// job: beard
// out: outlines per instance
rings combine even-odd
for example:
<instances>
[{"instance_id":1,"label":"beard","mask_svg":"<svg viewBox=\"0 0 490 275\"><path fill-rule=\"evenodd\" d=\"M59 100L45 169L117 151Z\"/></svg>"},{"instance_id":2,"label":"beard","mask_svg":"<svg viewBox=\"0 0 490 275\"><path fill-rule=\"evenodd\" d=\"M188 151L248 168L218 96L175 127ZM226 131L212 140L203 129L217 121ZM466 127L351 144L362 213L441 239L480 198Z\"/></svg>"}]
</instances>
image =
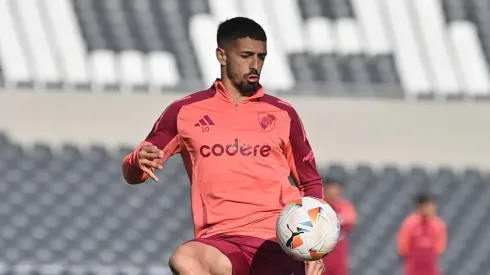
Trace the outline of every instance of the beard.
<instances>
[{"instance_id":1,"label":"beard","mask_svg":"<svg viewBox=\"0 0 490 275\"><path fill-rule=\"evenodd\" d=\"M228 77L232 80L232 82L235 87L240 93L243 96L251 96L255 94L256 92L260 87L259 81L255 82L249 82L247 79L248 76L253 75L259 75L256 72L247 74L248 75L242 76L238 73L234 73L231 67L229 66L228 65L226 69Z\"/></svg>"},{"instance_id":2,"label":"beard","mask_svg":"<svg viewBox=\"0 0 490 275\"><path fill-rule=\"evenodd\" d=\"M251 83L249 82L245 79L244 79L237 85L236 86L237 90L239 91L241 95L246 96L250 96L254 95L259 88L259 83L257 82Z\"/></svg>"}]
</instances>

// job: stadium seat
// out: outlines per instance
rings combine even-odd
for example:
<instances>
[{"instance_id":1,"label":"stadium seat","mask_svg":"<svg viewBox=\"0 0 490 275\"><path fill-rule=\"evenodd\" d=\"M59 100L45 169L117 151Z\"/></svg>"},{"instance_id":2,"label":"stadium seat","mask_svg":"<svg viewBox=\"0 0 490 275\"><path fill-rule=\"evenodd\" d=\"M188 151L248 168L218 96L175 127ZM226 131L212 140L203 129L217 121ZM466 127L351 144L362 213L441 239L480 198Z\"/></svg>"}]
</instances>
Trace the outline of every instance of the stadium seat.
<instances>
[{"instance_id":1,"label":"stadium seat","mask_svg":"<svg viewBox=\"0 0 490 275\"><path fill-rule=\"evenodd\" d=\"M490 0L131 0L50 0L22 1L0 0L0 93L26 89L46 92L51 90L128 93L144 92L153 93L183 92L188 93L208 87L220 73L215 54L217 23L234 16L248 16L257 20L267 31L269 52L261 81L271 94L362 97L490 99ZM33 146L22 145L0 133L0 275L171 275L166 263L176 247L193 237L189 180L179 157L172 157L157 174L161 182L148 181L140 185L126 185L121 173L121 160L134 148L130 147L109 148L102 145L82 146L68 143L55 148L35 140ZM457 170L448 167L430 168L419 166L409 168L392 165L381 167L363 163L354 166L341 163L330 163L319 168L322 177L336 179L344 186L344 195L356 205L359 223L351 235L351 275L401 275L402 266L396 250L396 234L404 218L413 211L415 193L428 189L437 196L441 217L447 222L450 244L440 263L445 275L490 275L490 174L475 169Z\"/></svg>"},{"instance_id":2,"label":"stadium seat","mask_svg":"<svg viewBox=\"0 0 490 275\"><path fill-rule=\"evenodd\" d=\"M0 229L0 274L155 274L170 274L165 264L176 246L194 237L190 210L189 183L181 160L176 157L170 159L164 170L157 173L162 182L134 186L126 184L121 176L120 161L132 148L109 149L96 145L84 149L68 144L59 149L40 144L24 147L15 144L4 135L0 135L0 218L6 225ZM351 235L351 274L397 274L401 266L395 251L396 234L401 222L413 209L413 195L420 190L431 190L439 200L441 214L447 223L451 243L441 263L446 275L468 274L481 275L488 270L490 253L490 176L477 170L454 171L444 167L434 171L418 167L405 170L390 165L380 169L363 164L353 168L333 164L327 167L319 167L323 176L339 179L344 185L346 197L352 200L358 211L358 226Z\"/></svg>"},{"instance_id":3,"label":"stadium seat","mask_svg":"<svg viewBox=\"0 0 490 275\"><path fill-rule=\"evenodd\" d=\"M9 85L8 81L17 82L27 82L32 81L32 75L25 57L22 53L19 33L14 31L16 23L13 16L9 11L10 9L10 5L8 1L0 1L0 31L2 35L0 39L0 60L2 60L0 66L2 75L0 78L5 85Z\"/></svg>"},{"instance_id":4,"label":"stadium seat","mask_svg":"<svg viewBox=\"0 0 490 275\"><path fill-rule=\"evenodd\" d=\"M405 98L470 99L490 99L490 44L489 3L485 0L433 0L421 1L396 0L385 2L374 0L292 0L261 2L252 5L240 0L229 1L213 0L97 0L44 0L30 6L3 0L0 4L0 31L4 40L0 39L0 87L8 88L51 89L134 92L196 91L208 86L220 71L214 56L216 25L226 18L240 15L252 17L265 27L269 38L269 55L262 79L263 84L273 93L311 93L318 96L365 96Z\"/></svg>"}]
</instances>

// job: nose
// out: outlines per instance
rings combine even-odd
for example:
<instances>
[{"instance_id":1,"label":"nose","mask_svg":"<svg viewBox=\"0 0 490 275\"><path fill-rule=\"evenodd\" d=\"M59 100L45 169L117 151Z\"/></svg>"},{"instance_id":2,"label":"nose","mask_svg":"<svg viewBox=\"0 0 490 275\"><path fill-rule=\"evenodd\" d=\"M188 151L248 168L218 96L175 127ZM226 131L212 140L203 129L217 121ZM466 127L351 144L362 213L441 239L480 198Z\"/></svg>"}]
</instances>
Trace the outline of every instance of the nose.
<instances>
[{"instance_id":1,"label":"nose","mask_svg":"<svg viewBox=\"0 0 490 275\"><path fill-rule=\"evenodd\" d=\"M251 60L249 68L251 70L258 71L259 65L260 60L259 59L257 56L255 56L252 58L252 62Z\"/></svg>"}]
</instances>

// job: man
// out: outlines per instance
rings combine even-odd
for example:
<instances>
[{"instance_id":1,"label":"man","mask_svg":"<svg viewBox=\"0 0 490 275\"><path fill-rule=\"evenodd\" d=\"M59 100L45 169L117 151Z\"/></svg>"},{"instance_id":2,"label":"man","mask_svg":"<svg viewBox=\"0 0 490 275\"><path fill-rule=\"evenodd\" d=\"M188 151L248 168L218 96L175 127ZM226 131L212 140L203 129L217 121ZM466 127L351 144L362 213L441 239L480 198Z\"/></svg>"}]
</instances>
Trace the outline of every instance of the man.
<instances>
[{"instance_id":1,"label":"man","mask_svg":"<svg viewBox=\"0 0 490 275\"><path fill-rule=\"evenodd\" d=\"M437 204L433 197L429 194L419 194L416 199L417 208L415 212L408 216L403 222L401 226L398 238L398 250L405 262L404 267L406 275L441 275L438 265L438 259L446 249L447 235L446 226L442 219L437 216Z\"/></svg>"},{"instance_id":2,"label":"man","mask_svg":"<svg viewBox=\"0 0 490 275\"><path fill-rule=\"evenodd\" d=\"M181 154L191 182L191 204L195 238L177 248L170 259L169 264L173 273L182 275L195 274L232 275L265 274L305 274L305 264L289 257L282 251L275 238L275 226L279 213L287 203L302 195L322 198L321 178L318 173L312 151L297 113L289 104L265 94L259 82L261 72L267 53L265 32L259 24L248 18L238 17L222 22L218 28L216 56L221 68L221 77L207 90L192 94L170 104L157 121L147 138L130 154L123 160L123 175L129 184L142 183L150 177L158 182L154 169L162 169L165 161L174 154ZM317 275L322 273L323 265L320 260L307 263L306 274ZM288 178L290 173L296 181L297 188L290 185Z\"/></svg>"},{"instance_id":3,"label":"man","mask_svg":"<svg viewBox=\"0 0 490 275\"><path fill-rule=\"evenodd\" d=\"M324 200L336 211L341 227L339 240L333 251L322 259L325 267L325 271L322 275L348 275L349 271L348 259L349 257L349 246L347 236L355 226L357 222L357 216L355 208L350 202L342 197L342 188L338 181L331 179L326 179L324 182Z\"/></svg>"}]
</instances>

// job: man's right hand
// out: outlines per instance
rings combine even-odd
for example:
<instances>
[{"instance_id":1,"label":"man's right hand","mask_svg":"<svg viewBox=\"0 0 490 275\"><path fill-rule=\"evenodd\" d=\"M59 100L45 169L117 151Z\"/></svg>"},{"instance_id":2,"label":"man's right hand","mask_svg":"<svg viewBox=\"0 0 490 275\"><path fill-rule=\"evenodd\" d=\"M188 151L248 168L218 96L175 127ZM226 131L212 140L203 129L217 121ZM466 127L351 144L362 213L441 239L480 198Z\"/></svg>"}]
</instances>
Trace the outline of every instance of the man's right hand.
<instances>
[{"instance_id":1,"label":"man's right hand","mask_svg":"<svg viewBox=\"0 0 490 275\"><path fill-rule=\"evenodd\" d=\"M159 181L158 177L154 173L154 169L163 169L162 165L157 163L156 160L163 158L163 151L158 149L155 145L145 145L140 148L138 154L138 158L141 165L141 169L147 174L155 181Z\"/></svg>"}]
</instances>

